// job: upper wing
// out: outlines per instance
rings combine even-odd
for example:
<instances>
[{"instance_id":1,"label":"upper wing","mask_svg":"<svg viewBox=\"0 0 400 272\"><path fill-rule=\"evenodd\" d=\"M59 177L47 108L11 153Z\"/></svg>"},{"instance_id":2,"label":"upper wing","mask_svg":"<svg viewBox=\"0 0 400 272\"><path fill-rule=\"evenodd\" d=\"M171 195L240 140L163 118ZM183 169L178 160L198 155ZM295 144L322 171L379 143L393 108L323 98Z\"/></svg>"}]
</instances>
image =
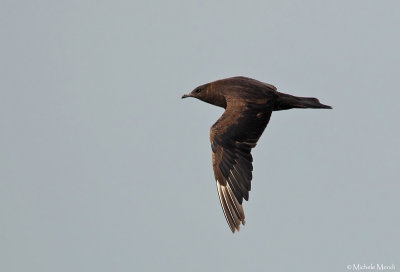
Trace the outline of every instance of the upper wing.
<instances>
[{"instance_id":1,"label":"upper wing","mask_svg":"<svg viewBox=\"0 0 400 272\"><path fill-rule=\"evenodd\" d=\"M240 223L244 224L245 215L241 204L243 199L248 200L252 176L252 160L251 150L256 144L268 123L272 112L272 108L265 99L258 104L241 101L233 103L229 103L225 111L218 121L211 127L210 136L212 151L212 156L213 168L220 200L224 214L232 232L240 229Z\"/></svg>"}]
</instances>

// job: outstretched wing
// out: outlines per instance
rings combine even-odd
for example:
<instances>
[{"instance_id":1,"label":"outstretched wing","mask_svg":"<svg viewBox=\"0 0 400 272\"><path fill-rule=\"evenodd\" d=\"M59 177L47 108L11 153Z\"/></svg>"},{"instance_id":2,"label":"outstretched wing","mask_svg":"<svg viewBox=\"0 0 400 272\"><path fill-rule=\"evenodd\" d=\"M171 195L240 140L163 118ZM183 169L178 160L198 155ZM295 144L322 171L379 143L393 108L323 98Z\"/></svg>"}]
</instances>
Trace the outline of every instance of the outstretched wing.
<instances>
[{"instance_id":1,"label":"outstretched wing","mask_svg":"<svg viewBox=\"0 0 400 272\"><path fill-rule=\"evenodd\" d=\"M259 104L242 101L237 101L229 103L225 111L218 121L211 127L210 134L213 168L218 190L219 197L223 211L230 228L234 232L240 229L240 223L245 224L245 217L242 205L243 198L248 200L251 183L253 166L252 161L251 149L255 147L260 137L268 123L272 112L272 107L266 99Z\"/></svg>"}]
</instances>

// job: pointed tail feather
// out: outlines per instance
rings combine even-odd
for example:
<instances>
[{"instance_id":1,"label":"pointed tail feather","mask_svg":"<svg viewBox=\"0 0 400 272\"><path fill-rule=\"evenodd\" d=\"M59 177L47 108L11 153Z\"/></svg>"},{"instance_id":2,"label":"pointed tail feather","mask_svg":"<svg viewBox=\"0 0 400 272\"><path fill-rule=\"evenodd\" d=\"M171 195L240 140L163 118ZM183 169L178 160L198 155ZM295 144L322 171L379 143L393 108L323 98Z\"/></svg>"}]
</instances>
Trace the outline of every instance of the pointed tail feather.
<instances>
[{"instance_id":1,"label":"pointed tail feather","mask_svg":"<svg viewBox=\"0 0 400 272\"><path fill-rule=\"evenodd\" d=\"M285 110L295 108L304 108L325 109L332 109L332 107L321 103L319 101L317 98L307 97L298 97L287 94L282 93L278 93L279 97L276 101L273 111Z\"/></svg>"}]
</instances>

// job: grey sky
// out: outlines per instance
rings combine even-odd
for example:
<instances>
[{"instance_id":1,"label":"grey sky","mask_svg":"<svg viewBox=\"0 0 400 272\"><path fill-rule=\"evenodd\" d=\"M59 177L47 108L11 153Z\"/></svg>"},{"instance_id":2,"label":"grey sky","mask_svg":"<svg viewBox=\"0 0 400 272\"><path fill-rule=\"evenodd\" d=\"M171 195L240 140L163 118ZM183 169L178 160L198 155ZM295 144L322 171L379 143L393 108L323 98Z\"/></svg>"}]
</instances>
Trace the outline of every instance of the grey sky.
<instances>
[{"instance_id":1,"label":"grey sky","mask_svg":"<svg viewBox=\"0 0 400 272\"><path fill-rule=\"evenodd\" d=\"M3 1L0 11L0 270L5 271L298 271L345 271L348 264L393 263L400 270L399 164L400 160L399 128L400 4L396 1L169 1ZM194 100L181 101L180 96L198 85L218 79L238 75L247 76L276 85L279 91L302 96L315 96L334 110L293 110L274 113L254 153L254 177L249 202L245 202L246 226L238 233L232 236L221 210L212 171L208 128L220 117L222 109Z\"/></svg>"}]
</instances>

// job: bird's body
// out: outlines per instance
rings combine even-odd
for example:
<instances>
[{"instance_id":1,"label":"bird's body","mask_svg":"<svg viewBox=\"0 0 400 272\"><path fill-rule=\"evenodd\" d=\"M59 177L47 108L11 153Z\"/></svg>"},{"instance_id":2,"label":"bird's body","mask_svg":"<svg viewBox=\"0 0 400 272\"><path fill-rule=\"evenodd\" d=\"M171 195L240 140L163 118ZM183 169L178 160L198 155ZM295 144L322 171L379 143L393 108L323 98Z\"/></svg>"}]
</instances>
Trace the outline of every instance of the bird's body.
<instances>
[{"instance_id":1,"label":"bird's body","mask_svg":"<svg viewBox=\"0 0 400 272\"><path fill-rule=\"evenodd\" d=\"M255 147L269 121L272 111L284 110L294 108L332 108L322 104L315 98L297 97L278 92L274 86L269 84L245 77L234 77L216 81L197 87L189 94L182 97L194 97L211 104L225 108L225 111L215 124L210 128L210 138L212 153L212 163L219 196L222 208L228 224L233 232L240 229L240 223L244 224L245 217L242 205L243 198L248 200L252 176L252 160L251 149Z\"/></svg>"}]
</instances>

